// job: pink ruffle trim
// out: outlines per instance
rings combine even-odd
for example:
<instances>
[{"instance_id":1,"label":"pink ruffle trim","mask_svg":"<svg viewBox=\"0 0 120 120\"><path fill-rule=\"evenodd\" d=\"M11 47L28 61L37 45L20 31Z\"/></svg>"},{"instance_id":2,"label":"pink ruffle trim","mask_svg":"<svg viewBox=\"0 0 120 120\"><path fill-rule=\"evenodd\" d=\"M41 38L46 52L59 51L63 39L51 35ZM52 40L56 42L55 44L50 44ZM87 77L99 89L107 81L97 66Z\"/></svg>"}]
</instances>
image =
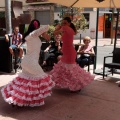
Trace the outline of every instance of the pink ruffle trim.
<instances>
[{"instance_id":1,"label":"pink ruffle trim","mask_svg":"<svg viewBox=\"0 0 120 120\"><path fill-rule=\"evenodd\" d=\"M44 98L48 97L46 96L51 96L52 91L51 90L55 85L55 83L51 80L50 76L45 77L45 78L34 80L23 78L22 78L19 76L17 77L3 88L2 89L1 91L3 96L4 100L10 104L12 104L20 106L31 106L31 107L44 105Z\"/></svg>"},{"instance_id":2,"label":"pink ruffle trim","mask_svg":"<svg viewBox=\"0 0 120 120\"><path fill-rule=\"evenodd\" d=\"M72 91L80 90L81 89L85 86L87 85L92 81L93 81L95 76L90 74L90 73L85 71L84 69L80 68L81 67L77 64L66 64L61 61L59 61L58 64L55 64L53 70L50 72L52 80L56 83L56 86L63 88L68 88Z\"/></svg>"}]
</instances>

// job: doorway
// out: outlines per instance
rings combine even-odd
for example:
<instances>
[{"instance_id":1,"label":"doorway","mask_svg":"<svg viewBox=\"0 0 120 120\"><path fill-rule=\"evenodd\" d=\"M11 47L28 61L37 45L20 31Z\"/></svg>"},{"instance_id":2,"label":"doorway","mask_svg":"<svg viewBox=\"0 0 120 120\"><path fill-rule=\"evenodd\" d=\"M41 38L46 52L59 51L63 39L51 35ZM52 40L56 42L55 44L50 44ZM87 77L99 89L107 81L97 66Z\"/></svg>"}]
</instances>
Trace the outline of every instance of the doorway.
<instances>
[{"instance_id":1,"label":"doorway","mask_svg":"<svg viewBox=\"0 0 120 120\"><path fill-rule=\"evenodd\" d=\"M104 38L110 38L111 36L111 26L112 14L104 14L104 19L105 17L104 21L105 19L104 24Z\"/></svg>"}]
</instances>

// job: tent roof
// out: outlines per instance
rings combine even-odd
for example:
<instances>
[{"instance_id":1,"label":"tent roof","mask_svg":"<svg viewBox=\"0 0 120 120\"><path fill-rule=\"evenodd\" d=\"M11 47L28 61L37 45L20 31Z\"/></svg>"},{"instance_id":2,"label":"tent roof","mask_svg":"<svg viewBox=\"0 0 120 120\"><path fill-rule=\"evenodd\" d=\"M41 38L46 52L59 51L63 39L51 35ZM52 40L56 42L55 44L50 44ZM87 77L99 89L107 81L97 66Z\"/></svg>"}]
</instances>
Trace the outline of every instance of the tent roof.
<instances>
[{"instance_id":1,"label":"tent roof","mask_svg":"<svg viewBox=\"0 0 120 120\"><path fill-rule=\"evenodd\" d=\"M73 7L77 7L92 8L120 8L120 0L104 0L104 1L99 3L98 1L94 0L47 0L50 2L55 3L66 6L71 7L73 4Z\"/></svg>"},{"instance_id":2,"label":"tent roof","mask_svg":"<svg viewBox=\"0 0 120 120\"><path fill-rule=\"evenodd\" d=\"M2 8L3 7L4 9L5 5L5 0L0 0L0 7ZM14 0L17 1L22 1L23 2L23 6L24 5L28 4L26 2L26 0ZM12 1L13 0L11 0L11 1Z\"/></svg>"},{"instance_id":3,"label":"tent roof","mask_svg":"<svg viewBox=\"0 0 120 120\"><path fill-rule=\"evenodd\" d=\"M100 3L95 0L47 0L49 1L44 3L51 3L49 2L59 4L64 6L71 7L73 4L73 7L77 7L92 8L120 8L120 0L105 0L102 2L100 2ZM22 1L23 3L23 7L24 5L35 4L39 4L42 2L32 3L26 3L26 0L14 0L17 1ZM0 7L5 7L5 0L0 0L1 4L0 3Z\"/></svg>"},{"instance_id":4,"label":"tent roof","mask_svg":"<svg viewBox=\"0 0 120 120\"><path fill-rule=\"evenodd\" d=\"M50 2L36 2L30 3L26 3L26 0L13 0L14 1L21 1L23 4L23 6L27 5L36 4L46 4ZM0 8L4 8L5 6L5 0L0 0L1 4L0 3ZM12 0L11 0L11 1L12 1Z\"/></svg>"}]
</instances>

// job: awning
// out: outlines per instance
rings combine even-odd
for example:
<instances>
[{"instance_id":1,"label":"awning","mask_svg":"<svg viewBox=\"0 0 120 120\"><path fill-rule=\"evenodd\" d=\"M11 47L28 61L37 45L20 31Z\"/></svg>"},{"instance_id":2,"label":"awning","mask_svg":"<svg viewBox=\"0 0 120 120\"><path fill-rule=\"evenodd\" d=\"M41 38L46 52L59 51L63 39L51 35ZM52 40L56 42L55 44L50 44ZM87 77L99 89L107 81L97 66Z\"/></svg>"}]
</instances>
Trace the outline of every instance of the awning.
<instances>
[{"instance_id":1,"label":"awning","mask_svg":"<svg viewBox=\"0 0 120 120\"><path fill-rule=\"evenodd\" d=\"M92 8L120 8L120 0L104 0L103 2L99 2L95 0L47 0L50 2L58 4L69 7L77 7Z\"/></svg>"}]
</instances>

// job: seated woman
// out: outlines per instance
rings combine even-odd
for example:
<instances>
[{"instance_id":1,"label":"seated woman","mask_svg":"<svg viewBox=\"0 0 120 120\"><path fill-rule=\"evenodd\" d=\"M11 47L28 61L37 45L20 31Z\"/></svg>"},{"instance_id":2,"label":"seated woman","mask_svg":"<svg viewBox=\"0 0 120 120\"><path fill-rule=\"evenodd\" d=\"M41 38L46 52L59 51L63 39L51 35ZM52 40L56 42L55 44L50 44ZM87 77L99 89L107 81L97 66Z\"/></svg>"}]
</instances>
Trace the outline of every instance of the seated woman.
<instances>
[{"instance_id":1,"label":"seated woman","mask_svg":"<svg viewBox=\"0 0 120 120\"><path fill-rule=\"evenodd\" d=\"M94 52L93 46L90 45L91 40L90 37L87 36L83 39L84 45L83 44L77 52L81 54L79 58L77 58L77 62L80 66L80 67L84 68L84 67L88 62L89 58L87 58L91 55L92 55L96 54Z\"/></svg>"},{"instance_id":2,"label":"seated woman","mask_svg":"<svg viewBox=\"0 0 120 120\"><path fill-rule=\"evenodd\" d=\"M42 66L45 66L47 64L47 60L52 56L55 56L56 59L58 56L62 54L61 51L62 44L61 41L61 35L59 34L55 36L55 42L52 42L44 51L43 63Z\"/></svg>"}]
</instances>

